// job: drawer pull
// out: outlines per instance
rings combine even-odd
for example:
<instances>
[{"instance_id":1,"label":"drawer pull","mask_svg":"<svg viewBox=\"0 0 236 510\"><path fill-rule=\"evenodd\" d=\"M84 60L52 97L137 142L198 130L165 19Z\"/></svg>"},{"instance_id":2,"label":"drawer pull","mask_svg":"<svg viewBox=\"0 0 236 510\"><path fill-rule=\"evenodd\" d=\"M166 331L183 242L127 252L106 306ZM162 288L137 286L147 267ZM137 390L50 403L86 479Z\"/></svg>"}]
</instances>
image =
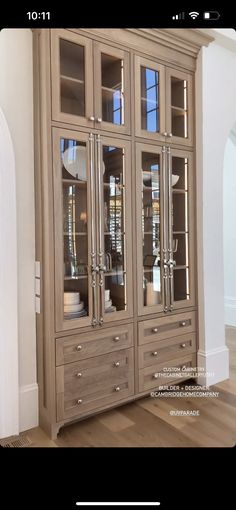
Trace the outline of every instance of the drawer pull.
<instances>
[{"instance_id":1,"label":"drawer pull","mask_svg":"<svg viewBox=\"0 0 236 510\"><path fill-rule=\"evenodd\" d=\"M154 373L153 377L154 379L158 379L159 375L158 373Z\"/></svg>"},{"instance_id":2,"label":"drawer pull","mask_svg":"<svg viewBox=\"0 0 236 510\"><path fill-rule=\"evenodd\" d=\"M181 346L181 348L185 348L186 347L186 343L182 343Z\"/></svg>"},{"instance_id":3,"label":"drawer pull","mask_svg":"<svg viewBox=\"0 0 236 510\"><path fill-rule=\"evenodd\" d=\"M116 392L119 392L120 391L120 387L118 386L116 386L115 389Z\"/></svg>"},{"instance_id":4,"label":"drawer pull","mask_svg":"<svg viewBox=\"0 0 236 510\"><path fill-rule=\"evenodd\" d=\"M118 361L116 362L114 362L114 367L119 367L120 366L120 362Z\"/></svg>"},{"instance_id":5,"label":"drawer pull","mask_svg":"<svg viewBox=\"0 0 236 510\"><path fill-rule=\"evenodd\" d=\"M120 337L118 336L116 336L112 339L116 342L120 340Z\"/></svg>"},{"instance_id":6,"label":"drawer pull","mask_svg":"<svg viewBox=\"0 0 236 510\"><path fill-rule=\"evenodd\" d=\"M157 333L158 332L158 328L156 327L152 329L153 334L154 333Z\"/></svg>"},{"instance_id":7,"label":"drawer pull","mask_svg":"<svg viewBox=\"0 0 236 510\"><path fill-rule=\"evenodd\" d=\"M77 351L81 351L82 350L82 346L80 345L79 344L76 348Z\"/></svg>"},{"instance_id":8,"label":"drawer pull","mask_svg":"<svg viewBox=\"0 0 236 510\"><path fill-rule=\"evenodd\" d=\"M180 321L180 326L184 327L185 325L186 327L186 321L182 321L181 323Z\"/></svg>"},{"instance_id":9,"label":"drawer pull","mask_svg":"<svg viewBox=\"0 0 236 510\"><path fill-rule=\"evenodd\" d=\"M83 400L82 402L82 399L78 399L77 402L78 405L82 404Z\"/></svg>"},{"instance_id":10,"label":"drawer pull","mask_svg":"<svg viewBox=\"0 0 236 510\"><path fill-rule=\"evenodd\" d=\"M80 372L76 374L77 379L78 378L81 378L82 376L82 372L81 374Z\"/></svg>"},{"instance_id":11,"label":"drawer pull","mask_svg":"<svg viewBox=\"0 0 236 510\"><path fill-rule=\"evenodd\" d=\"M152 352L153 357L154 356L157 356L158 352L156 351Z\"/></svg>"}]
</instances>

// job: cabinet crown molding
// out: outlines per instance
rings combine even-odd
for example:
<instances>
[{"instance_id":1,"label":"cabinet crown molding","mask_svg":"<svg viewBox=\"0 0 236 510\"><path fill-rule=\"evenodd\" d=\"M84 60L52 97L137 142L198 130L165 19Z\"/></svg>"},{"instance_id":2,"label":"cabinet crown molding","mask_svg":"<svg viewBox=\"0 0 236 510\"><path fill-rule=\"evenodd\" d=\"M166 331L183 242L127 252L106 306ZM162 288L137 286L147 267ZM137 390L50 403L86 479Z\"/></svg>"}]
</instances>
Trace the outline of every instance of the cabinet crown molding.
<instances>
[{"instance_id":1,"label":"cabinet crown molding","mask_svg":"<svg viewBox=\"0 0 236 510\"><path fill-rule=\"evenodd\" d=\"M150 29L143 28L145 29L126 29L127 31L135 33L143 36L154 41L170 48L177 49L181 52L186 53L193 57L197 57L198 53L202 46L208 46L215 39L209 35L204 33L197 29Z\"/></svg>"}]
</instances>

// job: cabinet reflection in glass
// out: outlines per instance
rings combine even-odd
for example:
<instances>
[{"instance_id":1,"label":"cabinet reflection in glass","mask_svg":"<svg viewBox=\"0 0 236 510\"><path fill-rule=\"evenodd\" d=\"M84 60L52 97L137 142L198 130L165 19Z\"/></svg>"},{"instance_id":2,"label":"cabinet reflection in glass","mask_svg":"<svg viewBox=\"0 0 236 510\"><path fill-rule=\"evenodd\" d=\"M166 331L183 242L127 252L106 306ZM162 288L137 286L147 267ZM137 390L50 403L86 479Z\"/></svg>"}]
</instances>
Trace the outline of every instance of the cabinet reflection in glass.
<instances>
[{"instance_id":1,"label":"cabinet reflection in glass","mask_svg":"<svg viewBox=\"0 0 236 510\"><path fill-rule=\"evenodd\" d=\"M143 253L143 300L144 306L153 306L161 303L161 285L160 262L160 174L160 158L159 154L143 152L142 155L142 231Z\"/></svg>"},{"instance_id":2,"label":"cabinet reflection in glass","mask_svg":"<svg viewBox=\"0 0 236 510\"><path fill-rule=\"evenodd\" d=\"M105 277L105 312L107 313L122 310L126 310L126 270L125 247L126 236L125 227L125 212L124 208L125 200L125 158L124 149L111 146L103 146L103 185L104 207L104 230L105 264L106 268Z\"/></svg>"},{"instance_id":3,"label":"cabinet reflection in glass","mask_svg":"<svg viewBox=\"0 0 236 510\"><path fill-rule=\"evenodd\" d=\"M87 223L87 171L86 162L87 158L86 147L86 143L62 138L61 143L62 186L63 196L63 232L64 254L64 315L65 319L76 319L84 316L88 314L88 248Z\"/></svg>"},{"instance_id":4,"label":"cabinet reflection in glass","mask_svg":"<svg viewBox=\"0 0 236 510\"><path fill-rule=\"evenodd\" d=\"M123 60L110 55L104 54L102 53L101 59L102 71L102 119L107 122L115 124L124 125L124 65Z\"/></svg>"}]
</instances>

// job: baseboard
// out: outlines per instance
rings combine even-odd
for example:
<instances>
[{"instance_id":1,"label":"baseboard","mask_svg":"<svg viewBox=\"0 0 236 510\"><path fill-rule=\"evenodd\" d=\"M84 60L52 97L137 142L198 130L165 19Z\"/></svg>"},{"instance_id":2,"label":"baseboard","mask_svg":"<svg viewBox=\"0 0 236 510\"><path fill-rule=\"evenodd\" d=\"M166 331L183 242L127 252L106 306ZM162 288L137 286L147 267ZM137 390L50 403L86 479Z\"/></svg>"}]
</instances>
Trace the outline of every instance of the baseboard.
<instances>
[{"instance_id":1,"label":"baseboard","mask_svg":"<svg viewBox=\"0 0 236 510\"><path fill-rule=\"evenodd\" d=\"M225 313L225 324L227 325L236 327L236 298L233 298L225 297L224 301Z\"/></svg>"},{"instance_id":2,"label":"baseboard","mask_svg":"<svg viewBox=\"0 0 236 510\"><path fill-rule=\"evenodd\" d=\"M34 382L34 384L22 386L20 387L19 396L19 413L20 415L19 420L20 432L33 428L38 426L38 384Z\"/></svg>"},{"instance_id":3,"label":"baseboard","mask_svg":"<svg viewBox=\"0 0 236 510\"><path fill-rule=\"evenodd\" d=\"M198 383L202 385L210 386L218 383L229 378L229 352L227 347L223 345L223 347L209 351L203 351L199 350L197 355L198 359L198 367L199 367L205 370L201 376L199 372Z\"/></svg>"}]
</instances>

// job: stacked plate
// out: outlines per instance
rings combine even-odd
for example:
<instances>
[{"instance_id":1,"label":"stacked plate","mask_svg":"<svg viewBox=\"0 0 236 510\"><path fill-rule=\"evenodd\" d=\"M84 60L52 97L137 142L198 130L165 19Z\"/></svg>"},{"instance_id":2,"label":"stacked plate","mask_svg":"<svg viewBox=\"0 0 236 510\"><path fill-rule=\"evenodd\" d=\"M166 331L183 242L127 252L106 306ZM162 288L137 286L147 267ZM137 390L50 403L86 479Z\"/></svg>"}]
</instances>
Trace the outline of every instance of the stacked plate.
<instances>
[{"instance_id":1,"label":"stacked plate","mask_svg":"<svg viewBox=\"0 0 236 510\"><path fill-rule=\"evenodd\" d=\"M105 290L105 311L106 313L110 312L114 312L116 311L116 307L113 305L112 304L112 300L110 298L110 290L108 289L109 290Z\"/></svg>"},{"instance_id":2,"label":"stacked plate","mask_svg":"<svg viewBox=\"0 0 236 510\"><path fill-rule=\"evenodd\" d=\"M64 315L65 319L70 319L82 317L86 315L88 314L84 308L84 302L80 300L80 293L78 292L64 292Z\"/></svg>"}]
</instances>

